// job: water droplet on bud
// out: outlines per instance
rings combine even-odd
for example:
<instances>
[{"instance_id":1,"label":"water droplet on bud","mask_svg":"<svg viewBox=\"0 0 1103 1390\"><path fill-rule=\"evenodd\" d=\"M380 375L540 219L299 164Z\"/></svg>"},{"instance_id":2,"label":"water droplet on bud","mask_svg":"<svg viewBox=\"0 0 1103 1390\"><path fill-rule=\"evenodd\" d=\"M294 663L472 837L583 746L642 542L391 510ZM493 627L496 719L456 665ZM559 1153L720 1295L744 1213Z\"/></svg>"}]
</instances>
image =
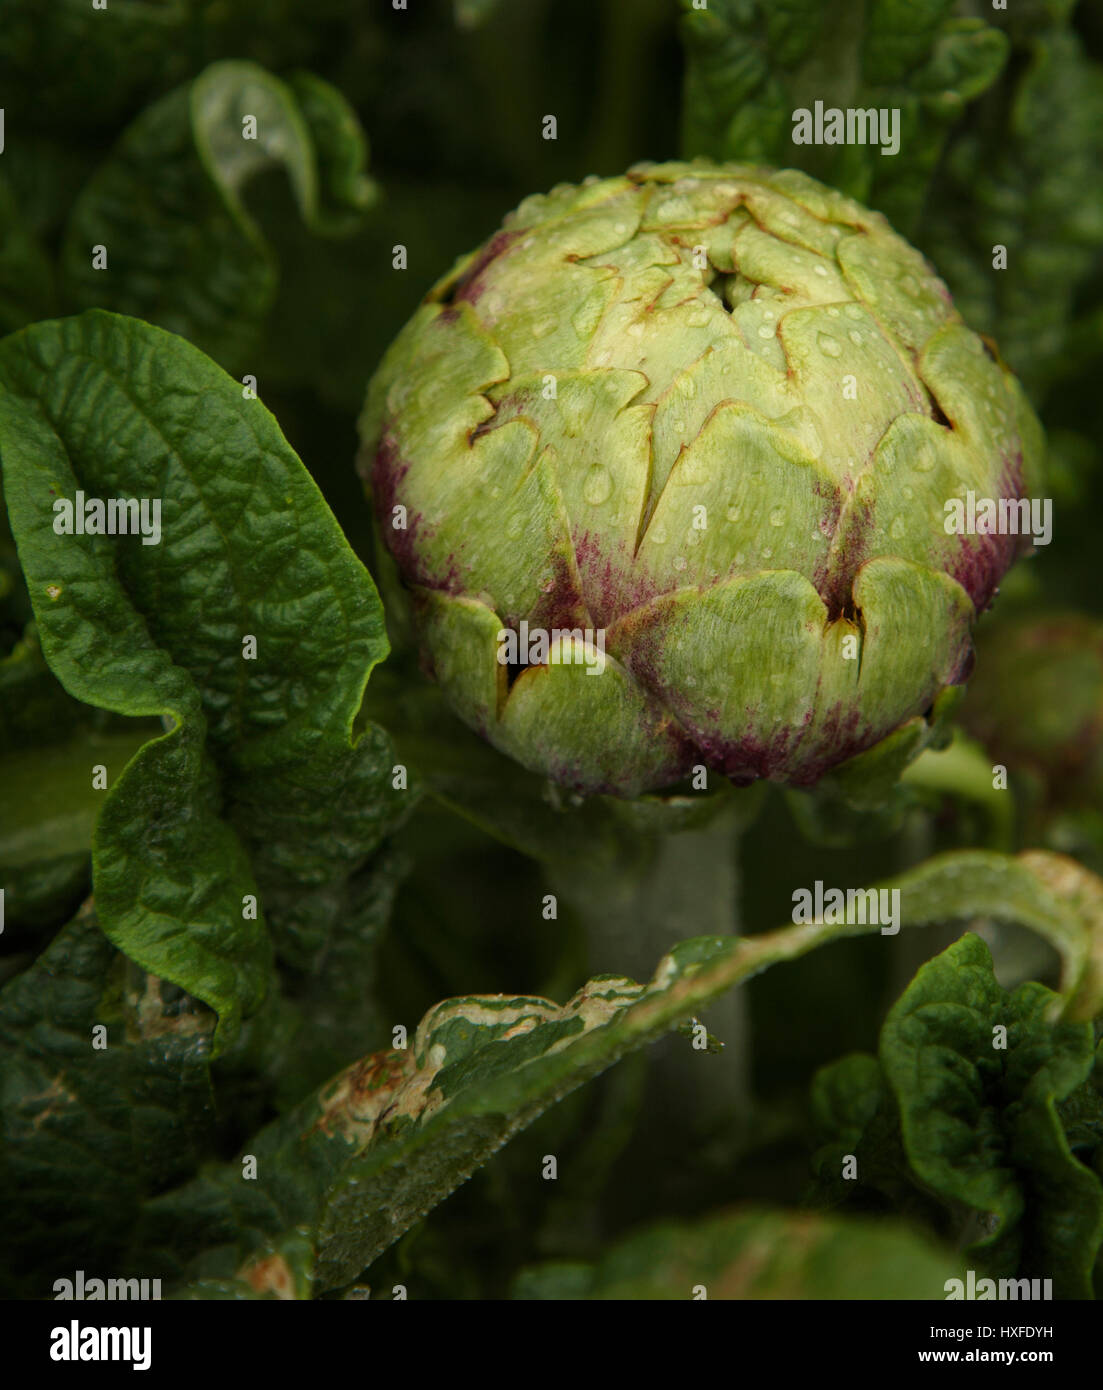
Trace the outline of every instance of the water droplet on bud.
<instances>
[{"instance_id":1,"label":"water droplet on bud","mask_svg":"<svg viewBox=\"0 0 1103 1390\"><path fill-rule=\"evenodd\" d=\"M613 482L608 470L598 463L588 470L583 487L583 495L586 501L592 505L600 505L608 499L613 489Z\"/></svg>"}]
</instances>

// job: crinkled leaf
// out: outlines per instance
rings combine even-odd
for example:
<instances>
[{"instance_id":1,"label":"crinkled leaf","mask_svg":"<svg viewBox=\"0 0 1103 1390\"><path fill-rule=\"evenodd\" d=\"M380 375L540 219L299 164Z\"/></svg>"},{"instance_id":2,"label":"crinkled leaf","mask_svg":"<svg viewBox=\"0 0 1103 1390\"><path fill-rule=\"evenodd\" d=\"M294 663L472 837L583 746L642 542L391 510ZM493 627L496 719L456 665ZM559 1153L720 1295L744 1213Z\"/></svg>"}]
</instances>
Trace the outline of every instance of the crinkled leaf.
<instances>
[{"instance_id":1,"label":"crinkled leaf","mask_svg":"<svg viewBox=\"0 0 1103 1390\"><path fill-rule=\"evenodd\" d=\"M813 1156L812 1166L815 1177L809 1200L814 1205L880 1213L886 1209L942 1234L939 1205L926 1194L915 1190L901 1140L897 1106L877 1058L857 1052L819 1069L814 1078L810 1105L822 1143Z\"/></svg>"},{"instance_id":2,"label":"crinkled leaf","mask_svg":"<svg viewBox=\"0 0 1103 1390\"><path fill-rule=\"evenodd\" d=\"M797 167L881 210L905 234L916 217L951 127L970 102L992 85L1006 62L1010 46L1004 33L978 19L954 19L952 0L870 0L863 6L840 0L787 0L782 6L766 0L713 0L703 9L683 0L682 35L688 53L682 143L686 155ZM884 155L879 144L794 145L793 112L813 108L818 100L829 108L898 111L900 150Z\"/></svg>"},{"instance_id":3,"label":"crinkled leaf","mask_svg":"<svg viewBox=\"0 0 1103 1390\"><path fill-rule=\"evenodd\" d=\"M1103 1235L1103 1183L1072 1156L1055 1108L1089 1078L1093 1063L1092 1025L1053 1020L1055 996L1042 985L1030 981L1008 995L994 979L989 950L979 938L968 934L922 968L886 1020L880 1040L880 1059L899 1106L901 1130L908 1160L920 1182L944 1200L979 1213L983 1235L971 1248L999 1274L1053 1279L1057 1297L1091 1297L1091 1272ZM998 1046L1000 1026L1005 1029L1006 1047Z\"/></svg>"},{"instance_id":4,"label":"crinkled leaf","mask_svg":"<svg viewBox=\"0 0 1103 1390\"><path fill-rule=\"evenodd\" d=\"M339 92L317 78L303 76L289 86L252 62L214 62L191 83L158 100L135 120L79 195L71 213L62 254L65 293L80 307L100 305L148 320L180 334L227 364L242 364L276 291L278 273L274 255L243 202L244 187L254 178L272 168L285 169L303 220L316 232L348 231L370 201L372 186L362 170L367 148L355 115ZM93 251L104 247L107 267L95 268Z\"/></svg>"},{"instance_id":5,"label":"crinkled leaf","mask_svg":"<svg viewBox=\"0 0 1103 1390\"><path fill-rule=\"evenodd\" d=\"M351 744L351 729L371 668L387 650L375 587L270 414L187 342L140 322L93 310L78 318L36 325L0 345L0 381L5 393L0 442L8 506L46 657L71 695L119 714L162 717L167 731L107 770L108 786L94 837L94 883L101 924L114 943L149 970L180 985L220 1013L219 1045L266 992L270 965L265 909L295 949L302 916L317 913L315 945L340 912L343 880L373 852L412 799L391 789L386 739L374 728ZM138 536L58 535L53 529L55 499L73 500L78 488L91 497L155 497L162 505L162 544L145 545ZM259 918L243 917L243 898L256 893L254 871L262 889ZM256 659L244 659L244 638L256 639Z\"/></svg>"},{"instance_id":6,"label":"crinkled leaf","mask_svg":"<svg viewBox=\"0 0 1103 1390\"><path fill-rule=\"evenodd\" d=\"M1045 391L1059 369L1077 293L1092 274L1103 242L1103 65L1091 59L1071 29L1053 26L1021 34L1021 75L1014 86L981 105L981 120L958 140L942 168L918 230L920 244L933 258L967 321L996 338L1002 355L1036 397ZM1098 358L1100 338L1097 332L1086 335L1081 347ZM1007 268L992 270L996 247L1006 247Z\"/></svg>"},{"instance_id":7,"label":"crinkled leaf","mask_svg":"<svg viewBox=\"0 0 1103 1390\"><path fill-rule=\"evenodd\" d=\"M875 1300L944 1299L947 1280L962 1276L958 1259L899 1223L750 1208L715 1214L691 1223L663 1222L623 1239L595 1265L556 1264L524 1270L514 1284L513 1297L520 1299L729 1300L750 1299L829 1300L842 1298Z\"/></svg>"},{"instance_id":8,"label":"crinkled leaf","mask_svg":"<svg viewBox=\"0 0 1103 1390\"><path fill-rule=\"evenodd\" d=\"M193 1167L212 1125L207 1061L213 1017L171 988L131 967L126 986L118 973L126 965L99 930L93 912L87 907L57 936L40 958L0 993L0 1217L6 1237L0 1277L7 1297L50 1298L52 1280L84 1267L101 1273L116 1269L143 1197L183 1178ZM94 1046L93 1027L104 1025L103 1046Z\"/></svg>"},{"instance_id":9,"label":"crinkled leaf","mask_svg":"<svg viewBox=\"0 0 1103 1390\"><path fill-rule=\"evenodd\" d=\"M243 1180L239 1161L149 1205L144 1245L182 1257L207 1250L190 1275L222 1279L251 1272L258 1247L268 1250L294 1229L311 1232L316 1292L347 1283L421 1216L446 1197L498 1148L556 1101L633 1050L663 1035L731 987L777 962L796 958L826 942L880 928L845 922L791 926L745 939L706 937L680 943L662 961L646 986L613 975L596 977L561 1008L548 1000L494 996L447 1000L427 1013L409 1047L372 1055L348 1069L307 1102L261 1133L242 1152L257 1157L257 1180ZM1022 922L1052 939L1065 959L1065 987L1075 990L1083 981L1090 926L1024 863L993 854L963 853L941 857L885 886L900 886L903 926L958 920L980 912ZM1045 869L1058 857L1034 854L1030 861ZM723 1065L705 1053L702 1065Z\"/></svg>"}]
</instances>

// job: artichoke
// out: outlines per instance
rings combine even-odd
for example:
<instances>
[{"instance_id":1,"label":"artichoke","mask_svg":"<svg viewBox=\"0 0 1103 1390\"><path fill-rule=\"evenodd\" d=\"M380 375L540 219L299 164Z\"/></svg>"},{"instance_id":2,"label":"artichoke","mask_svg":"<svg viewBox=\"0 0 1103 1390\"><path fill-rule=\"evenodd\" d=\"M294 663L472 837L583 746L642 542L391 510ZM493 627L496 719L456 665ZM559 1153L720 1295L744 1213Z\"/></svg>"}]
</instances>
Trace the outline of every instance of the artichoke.
<instances>
[{"instance_id":1,"label":"artichoke","mask_svg":"<svg viewBox=\"0 0 1103 1390\"><path fill-rule=\"evenodd\" d=\"M928 713L940 692L965 680L972 656L972 625L1027 537L946 534L947 499L1026 497L1037 485L1042 433L1017 382L956 312L944 284L883 217L799 172L697 162L648 165L526 199L493 237L438 281L389 349L371 383L361 422L360 470L371 493L383 539L411 596L426 665L463 719L522 764L578 791L631 795L672 785L702 766L743 785L761 777L803 787Z\"/></svg>"}]
</instances>

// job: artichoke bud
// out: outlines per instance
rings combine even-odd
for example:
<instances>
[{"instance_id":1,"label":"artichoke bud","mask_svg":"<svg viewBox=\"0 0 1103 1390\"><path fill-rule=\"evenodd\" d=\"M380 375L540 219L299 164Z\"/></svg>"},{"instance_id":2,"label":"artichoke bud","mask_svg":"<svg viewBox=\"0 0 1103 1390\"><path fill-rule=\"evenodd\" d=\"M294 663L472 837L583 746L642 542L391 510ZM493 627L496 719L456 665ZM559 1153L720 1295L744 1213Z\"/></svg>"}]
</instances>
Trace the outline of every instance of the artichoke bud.
<instances>
[{"instance_id":1,"label":"artichoke bud","mask_svg":"<svg viewBox=\"0 0 1103 1390\"><path fill-rule=\"evenodd\" d=\"M411 594L427 663L461 717L525 766L580 791L633 795L671 785L704 768L743 784L762 778L804 787L926 713L942 690L966 678L973 621L1028 538L1018 534L957 534L947 530L947 501L1028 497L1038 487L1042 433L1018 383L957 315L943 282L882 217L801 173L703 162L648 165L526 199L491 239L438 282L382 359L361 417L361 465L386 543Z\"/></svg>"}]
</instances>

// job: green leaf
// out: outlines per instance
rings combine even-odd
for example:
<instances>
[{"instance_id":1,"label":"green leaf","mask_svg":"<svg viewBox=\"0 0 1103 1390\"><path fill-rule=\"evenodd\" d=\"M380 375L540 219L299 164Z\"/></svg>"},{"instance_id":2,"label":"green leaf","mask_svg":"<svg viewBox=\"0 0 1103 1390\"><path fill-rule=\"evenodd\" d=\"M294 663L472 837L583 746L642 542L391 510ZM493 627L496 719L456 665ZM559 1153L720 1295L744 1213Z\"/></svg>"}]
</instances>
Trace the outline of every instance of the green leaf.
<instances>
[{"instance_id":1,"label":"green leaf","mask_svg":"<svg viewBox=\"0 0 1103 1390\"><path fill-rule=\"evenodd\" d=\"M150 1204L142 1247L176 1253L176 1277L186 1277L178 1259L208 1251L186 1276L208 1278L250 1277L265 1250L297 1228L311 1233L316 1293L347 1283L433 1206L443 1200L499 1147L559 1099L633 1050L665 1034L730 988L776 962L796 958L831 940L880 929L859 923L811 923L744 938L703 937L680 943L664 957L646 986L613 975L594 978L563 1007L543 999L490 996L447 1000L425 1014L410 1047L367 1056L252 1141L242 1151L257 1159L257 1180L243 1181L240 1160ZM903 926L957 920L977 912L1020 920L1054 940L1066 958L1066 986L1075 988L1083 978L1089 928L1021 862L992 854L968 853L941 857L891 883L901 889ZM301 1269L279 1277L298 1280ZM1036 854L1045 863L1058 857Z\"/></svg>"},{"instance_id":2,"label":"green leaf","mask_svg":"<svg viewBox=\"0 0 1103 1390\"><path fill-rule=\"evenodd\" d=\"M945 1299L947 1281L962 1275L958 1260L901 1223L747 1208L714 1214L694 1222L655 1224L621 1241L595 1265L552 1264L524 1270L515 1281L513 1296L520 1299L727 1300L750 1299L864 1299L868 1300Z\"/></svg>"},{"instance_id":3,"label":"green leaf","mask_svg":"<svg viewBox=\"0 0 1103 1390\"><path fill-rule=\"evenodd\" d=\"M917 216L951 128L971 101L990 87L1006 64L1010 46L1004 33L980 20L951 18L952 0L870 0L862 7L845 0L791 0L780 6L764 0L712 0L706 9L693 8L692 0L683 0L682 32L687 56L683 135L684 155L796 167L883 211L905 235ZM827 108L899 111L898 152L884 155L878 144L800 145L793 143L794 111L813 110L818 100Z\"/></svg>"},{"instance_id":4,"label":"green leaf","mask_svg":"<svg viewBox=\"0 0 1103 1390\"><path fill-rule=\"evenodd\" d=\"M812 1157L815 1182L811 1199L816 1206L882 1211L886 1199L892 1212L940 1230L932 1209L934 1203L916 1194L901 1141L897 1107L877 1057L855 1052L817 1070L811 1092L812 1113L823 1142Z\"/></svg>"},{"instance_id":5,"label":"green leaf","mask_svg":"<svg viewBox=\"0 0 1103 1390\"><path fill-rule=\"evenodd\" d=\"M48 8L32 0L7 0L0 32L0 68L5 74L5 94L10 113L67 131L90 124L103 128L124 116L133 103L158 82L178 80L188 56L188 37L196 19L193 0L126 0L98 10L84 0L56 0Z\"/></svg>"},{"instance_id":6,"label":"green leaf","mask_svg":"<svg viewBox=\"0 0 1103 1390\"><path fill-rule=\"evenodd\" d=\"M213 1120L207 1066L213 1017L177 992L131 967L124 986L125 963L98 929L94 913L87 906L54 940L39 959L0 994L0 1216L6 1235L0 1285L6 1297L51 1298L51 1281L84 1267L101 1274L116 1267L143 1198L188 1175L209 1136ZM97 1046L92 1031L97 1024L105 1029Z\"/></svg>"},{"instance_id":7,"label":"green leaf","mask_svg":"<svg viewBox=\"0 0 1103 1390\"><path fill-rule=\"evenodd\" d=\"M1031 981L1009 995L995 982L989 950L979 938L968 934L922 968L886 1020L880 1043L881 1061L900 1108L901 1129L908 1160L918 1179L939 1197L978 1213L983 1234L971 1248L999 1274L1053 1279L1057 1297L1091 1297L1091 1271L1103 1237L1103 1183L1072 1156L1055 1108L1088 1079L1094 1061L1091 1023L1054 1022L1055 995Z\"/></svg>"},{"instance_id":8,"label":"green leaf","mask_svg":"<svg viewBox=\"0 0 1103 1390\"><path fill-rule=\"evenodd\" d=\"M1077 294L1093 274L1103 242L1103 66L1090 58L1072 30L1054 27L1024 36L1016 82L981 105L981 120L955 144L936 183L918 231L921 245L933 258L969 324L996 338L1002 355L1037 400L1066 365L1061 359ZM1006 269L992 270L996 247L1006 247ZM1100 355L1098 334L1088 347L1091 358Z\"/></svg>"},{"instance_id":9,"label":"green leaf","mask_svg":"<svg viewBox=\"0 0 1103 1390\"><path fill-rule=\"evenodd\" d=\"M372 186L362 170L367 146L352 108L333 87L306 74L286 85L252 62L212 63L190 84L156 101L127 128L110 156L90 178L73 206L61 252L65 294L80 307L102 305L176 331L230 366L244 364L276 291L278 272L275 257L243 201L245 187L262 173L284 169L303 220L313 232L344 233L355 226L372 197ZM95 268L95 247L102 247L107 266Z\"/></svg>"},{"instance_id":10,"label":"green leaf","mask_svg":"<svg viewBox=\"0 0 1103 1390\"><path fill-rule=\"evenodd\" d=\"M93 310L79 318L35 325L0 344L0 383L5 393L0 443L9 511L47 660L71 695L118 714L161 717L166 727L124 766L112 765L93 844L96 905L106 935L143 967L181 986L219 1012L219 1048L266 993L271 965L264 910L294 949L303 914L321 913L315 936L324 936L340 911L343 880L371 854L413 801L409 793L391 791L386 741L377 729L350 743L352 726L371 668L387 650L374 586L270 414L190 344L146 324ZM89 498L144 497L161 505L164 536L58 535L53 503L72 500L79 489ZM257 921L243 915L244 897L256 893L254 870L263 890ZM245 639L256 638L256 659L246 659Z\"/></svg>"}]
</instances>

